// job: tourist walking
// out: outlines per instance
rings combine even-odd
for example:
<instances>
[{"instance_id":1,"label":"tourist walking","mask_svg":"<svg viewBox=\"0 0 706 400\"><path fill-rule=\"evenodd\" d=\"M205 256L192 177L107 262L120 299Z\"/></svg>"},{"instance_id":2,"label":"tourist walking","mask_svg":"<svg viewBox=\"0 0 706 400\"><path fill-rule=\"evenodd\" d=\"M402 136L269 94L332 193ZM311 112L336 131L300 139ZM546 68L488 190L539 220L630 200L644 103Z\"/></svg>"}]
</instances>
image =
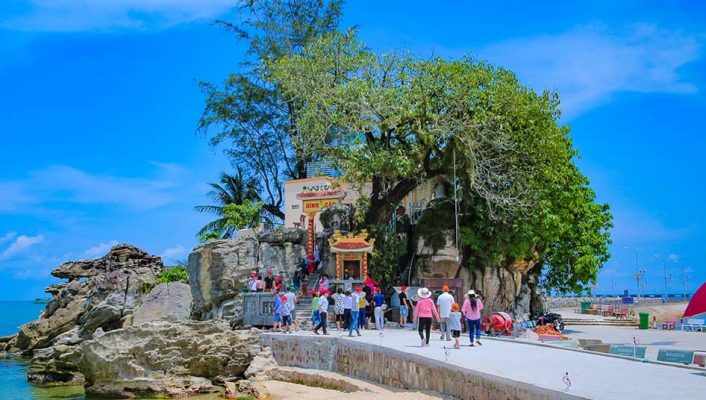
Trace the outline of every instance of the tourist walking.
<instances>
[{"instance_id":1,"label":"tourist walking","mask_svg":"<svg viewBox=\"0 0 706 400\"><path fill-rule=\"evenodd\" d=\"M279 292L275 292L274 299L274 322L273 329L276 330L281 328L281 314L282 300Z\"/></svg>"},{"instance_id":2,"label":"tourist walking","mask_svg":"<svg viewBox=\"0 0 706 400\"><path fill-rule=\"evenodd\" d=\"M347 291L344 293L343 302L344 311L343 316L343 330L347 329L350 330L351 322L351 313L353 301L353 298L350 291Z\"/></svg>"},{"instance_id":3,"label":"tourist walking","mask_svg":"<svg viewBox=\"0 0 706 400\"><path fill-rule=\"evenodd\" d=\"M406 327L408 322L409 306L409 301L406 294L407 286L402 286L399 294L400 308L400 328Z\"/></svg>"},{"instance_id":4,"label":"tourist walking","mask_svg":"<svg viewBox=\"0 0 706 400\"><path fill-rule=\"evenodd\" d=\"M364 295L362 292L361 288L356 288L356 292L350 295L351 301L350 315L348 323L349 337L353 336L354 328L358 336L362 336L359 329L359 311L361 307L360 304L361 297L364 301Z\"/></svg>"},{"instance_id":5,"label":"tourist walking","mask_svg":"<svg viewBox=\"0 0 706 400\"><path fill-rule=\"evenodd\" d=\"M477 298L475 293L472 289L467 292L467 299L465 300L461 310L463 315L467 321L470 339L470 346L474 347L474 334L475 336L475 344L481 345L480 341L481 327L481 312L483 308L483 304L480 298Z\"/></svg>"},{"instance_id":6,"label":"tourist walking","mask_svg":"<svg viewBox=\"0 0 706 400\"><path fill-rule=\"evenodd\" d=\"M281 299L280 314L282 327L285 333L290 333L290 325L292 324L291 317L291 310L289 304L287 296L283 295Z\"/></svg>"},{"instance_id":7,"label":"tourist walking","mask_svg":"<svg viewBox=\"0 0 706 400\"><path fill-rule=\"evenodd\" d=\"M326 290L328 293L329 289L329 276L326 274L324 274L320 280L319 285L319 289L322 290Z\"/></svg>"},{"instance_id":8,"label":"tourist walking","mask_svg":"<svg viewBox=\"0 0 706 400\"><path fill-rule=\"evenodd\" d=\"M295 332L298 330L298 326L296 318L296 305L298 302L297 296L295 294L295 289L292 285L287 293L284 294L287 300L287 304L290 312L291 324Z\"/></svg>"},{"instance_id":9,"label":"tourist walking","mask_svg":"<svg viewBox=\"0 0 706 400\"><path fill-rule=\"evenodd\" d=\"M328 296L328 291L324 290L321 290L321 294L319 298L318 304L320 320L318 325L314 329L314 333L318 335L319 334L318 330L321 329L324 335L328 335L327 330L327 320L328 308L329 304L327 296Z\"/></svg>"},{"instance_id":10,"label":"tourist walking","mask_svg":"<svg viewBox=\"0 0 706 400\"><path fill-rule=\"evenodd\" d=\"M454 340L454 348L460 349L461 322L462 315L460 311L460 307L458 303L453 303L450 315L448 321L448 325L451 331L451 334Z\"/></svg>"},{"instance_id":11,"label":"tourist walking","mask_svg":"<svg viewBox=\"0 0 706 400\"><path fill-rule=\"evenodd\" d=\"M380 288L376 288L376 293L373 297L374 309L374 314L376 329L379 331L383 331L384 327L384 308L386 308L385 299L383 294L381 293Z\"/></svg>"},{"instance_id":12,"label":"tourist walking","mask_svg":"<svg viewBox=\"0 0 706 400\"><path fill-rule=\"evenodd\" d=\"M430 332L432 323L432 316L438 320L440 319L434 302L431 298L432 292L426 288L420 288L417 293L420 298L415 308L414 319L418 326L418 331L421 341L421 348L429 345Z\"/></svg>"},{"instance_id":13,"label":"tourist walking","mask_svg":"<svg viewBox=\"0 0 706 400\"><path fill-rule=\"evenodd\" d=\"M449 316L451 312L452 304L455 302L453 296L449 293L449 289L448 285L443 285L442 290L443 293L437 298L437 303L440 319L441 340L451 341L451 334L450 329L448 326L448 322Z\"/></svg>"},{"instance_id":14,"label":"tourist walking","mask_svg":"<svg viewBox=\"0 0 706 400\"><path fill-rule=\"evenodd\" d=\"M312 296L311 309L311 321L312 329L318 325L320 321L319 306L318 307L319 299L319 292L312 290L310 294Z\"/></svg>"},{"instance_id":15,"label":"tourist walking","mask_svg":"<svg viewBox=\"0 0 706 400\"><path fill-rule=\"evenodd\" d=\"M366 310L369 305L367 298L367 293L365 293L361 287L356 287L356 291L359 301L358 327L361 329L367 329L367 321Z\"/></svg>"},{"instance_id":16,"label":"tourist walking","mask_svg":"<svg viewBox=\"0 0 706 400\"><path fill-rule=\"evenodd\" d=\"M332 296L334 301L334 313L336 326L336 330L339 331L341 330L341 326L344 320L344 306L343 302L344 298L343 289L339 287L336 293Z\"/></svg>"}]
</instances>

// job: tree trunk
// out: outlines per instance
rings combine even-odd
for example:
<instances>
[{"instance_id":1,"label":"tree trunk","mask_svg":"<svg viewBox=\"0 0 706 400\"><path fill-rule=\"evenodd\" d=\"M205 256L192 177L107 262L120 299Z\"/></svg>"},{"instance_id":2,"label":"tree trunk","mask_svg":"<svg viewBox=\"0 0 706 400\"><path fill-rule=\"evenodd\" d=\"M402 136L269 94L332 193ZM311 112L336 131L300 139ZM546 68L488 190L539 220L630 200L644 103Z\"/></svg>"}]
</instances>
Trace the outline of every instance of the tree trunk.
<instances>
[{"instance_id":1,"label":"tree trunk","mask_svg":"<svg viewBox=\"0 0 706 400\"><path fill-rule=\"evenodd\" d=\"M382 183L379 178L373 177L373 189L371 194L370 205L366 218L367 226L376 225L382 225L387 224L392 213L405 196L411 192L416 187L419 182L415 179L409 178L398 181L393 188L386 192L382 192Z\"/></svg>"}]
</instances>

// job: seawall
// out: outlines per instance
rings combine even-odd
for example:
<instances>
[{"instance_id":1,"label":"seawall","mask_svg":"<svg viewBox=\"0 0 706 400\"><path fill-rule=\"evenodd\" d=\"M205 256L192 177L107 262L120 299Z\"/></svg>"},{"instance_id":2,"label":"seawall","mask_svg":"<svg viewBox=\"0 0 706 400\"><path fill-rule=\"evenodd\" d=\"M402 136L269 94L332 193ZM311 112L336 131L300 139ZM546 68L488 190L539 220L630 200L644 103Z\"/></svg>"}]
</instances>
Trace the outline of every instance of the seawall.
<instances>
[{"instance_id":1,"label":"seawall","mask_svg":"<svg viewBox=\"0 0 706 400\"><path fill-rule=\"evenodd\" d=\"M453 396L459 399L488 400L514 400L585 399L585 398L520 382L454 365L445 363L418 355L376 345L339 339L335 337L320 337L274 334L263 334L261 338L263 345L271 347L276 360L281 366L286 366L333 371L346 375L398 388L410 390L433 391Z\"/></svg>"}]
</instances>

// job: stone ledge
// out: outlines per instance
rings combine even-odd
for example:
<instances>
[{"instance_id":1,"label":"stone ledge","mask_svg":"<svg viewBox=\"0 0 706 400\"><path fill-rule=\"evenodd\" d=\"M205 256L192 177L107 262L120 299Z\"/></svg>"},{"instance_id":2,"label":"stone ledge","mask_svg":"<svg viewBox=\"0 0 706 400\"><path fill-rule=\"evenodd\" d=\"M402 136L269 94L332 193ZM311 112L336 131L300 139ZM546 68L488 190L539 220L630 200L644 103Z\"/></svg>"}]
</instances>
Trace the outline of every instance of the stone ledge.
<instances>
[{"instance_id":1,"label":"stone ledge","mask_svg":"<svg viewBox=\"0 0 706 400\"><path fill-rule=\"evenodd\" d=\"M560 399L573 400L586 398L554 390L544 388L473 370L456 365L443 363L426 357L368 343L353 342L333 337L321 337L262 334L261 339L263 345L271 347L276 360L280 365L285 366L332 371L358 378L394 387L411 390L434 391L461 399L488 400L523 400L527 399L548 400Z\"/></svg>"}]
</instances>

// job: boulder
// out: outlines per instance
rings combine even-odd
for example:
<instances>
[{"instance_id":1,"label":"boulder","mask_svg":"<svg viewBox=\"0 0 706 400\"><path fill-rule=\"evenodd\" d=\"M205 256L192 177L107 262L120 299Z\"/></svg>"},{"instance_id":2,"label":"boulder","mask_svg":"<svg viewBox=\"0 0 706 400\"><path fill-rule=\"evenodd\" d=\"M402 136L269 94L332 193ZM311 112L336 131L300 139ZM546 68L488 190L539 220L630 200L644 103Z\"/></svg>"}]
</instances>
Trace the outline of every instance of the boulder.
<instances>
[{"instance_id":1,"label":"boulder","mask_svg":"<svg viewBox=\"0 0 706 400\"><path fill-rule=\"evenodd\" d=\"M285 243L301 244L305 244L307 237L306 230L295 228L283 228L285 229L270 230L262 232L257 236L260 243L264 243L281 244Z\"/></svg>"},{"instance_id":2,"label":"boulder","mask_svg":"<svg viewBox=\"0 0 706 400\"><path fill-rule=\"evenodd\" d=\"M296 269L300 261L306 254L306 250L303 245L286 242L278 245L265 242L260 244L259 249L259 260L264 269L271 269L277 274L283 274L290 277Z\"/></svg>"},{"instance_id":3,"label":"boulder","mask_svg":"<svg viewBox=\"0 0 706 400\"><path fill-rule=\"evenodd\" d=\"M196 248L189 256L188 270L191 289L194 304L192 317L196 319L206 319L213 318L217 309L224 300L231 300L244 289L245 282L251 271L257 268L258 255L259 251L257 241L253 239L238 239L236 240L219 240L209 241Z\"/></svg>"},{"instance_id":4,"label":"boulder","mask_svg":"<svg viewBox=\"0 0 706 400\"><path fill-rule=\"evenodd\" d=\"M219 321L179 321L158 320L151 322L111 331L84 343L68 357L68 361L74 363L85 376L87 394L108 397L125 397L151 395L161 395L174 396L211 390L211 380L221 376L242 376L259 350L259 330L231 331L227 324Z\"/></svg>"},{"instance_id":5,"label":"boulder","mask_svg":"<svg viewBox=\"0 0 706 400\"><path fill-rule=\"evenodd\" d=\"M270 394L269 390L261 383L257 381L247 380L241 380L234 382L225 382L225 390L224 397L228 399L239 399L246 398L265 399L269 398Z\"/></svg>"},{"instance_id":6,"label":"boulder","mask_svg":"<svg viewBox=\"0 0 706 400\"><path fill-rule=\"evenodd\" d=\"M193 298L189 284L178 282L163 283L156 286L142 299L142 303L134 310L132 318L132 324L136 325L160 319L167 318L175 320L187 320L190 315Z\"/></svg>"},{"instance_id":7,"label":"boulder","mask_svg":"<svg viewBox=\"0 0 706 400\"><path fill-rule=\"evenodd\" d=\"M101 328L105 331L121 327L121 320L122 316L121 309L115 306L108 304L102 304L94 308L82 317L79 320L80 327L78 333L81 338L90 338L93 333L96 329Z\"/></svg>"},{"instance_id":8,"label":"boulder","mask_svg":"<svg viewBox=\"0 0 706 400\"><path fill-rule=\"evenodd\" d=\"M344 231L350 231L353 218L353 207L349 204L339 203L325 208L320 214L319 219L324 229L329 229L333 231L337 230Z\"/></svg>"},{"instance_id":9,"label":"boulder","mask_svg":"<svg viewBox=\"0 0 706 400\"><path fill-rule=\"evenodd\" d=\"M259 381L264 380L269 380L272 376L272 372L276 370L279 366L273 356L271 348L265 347L255 356L244 374L246 378Z\"/></svg>"}]
</instances>

